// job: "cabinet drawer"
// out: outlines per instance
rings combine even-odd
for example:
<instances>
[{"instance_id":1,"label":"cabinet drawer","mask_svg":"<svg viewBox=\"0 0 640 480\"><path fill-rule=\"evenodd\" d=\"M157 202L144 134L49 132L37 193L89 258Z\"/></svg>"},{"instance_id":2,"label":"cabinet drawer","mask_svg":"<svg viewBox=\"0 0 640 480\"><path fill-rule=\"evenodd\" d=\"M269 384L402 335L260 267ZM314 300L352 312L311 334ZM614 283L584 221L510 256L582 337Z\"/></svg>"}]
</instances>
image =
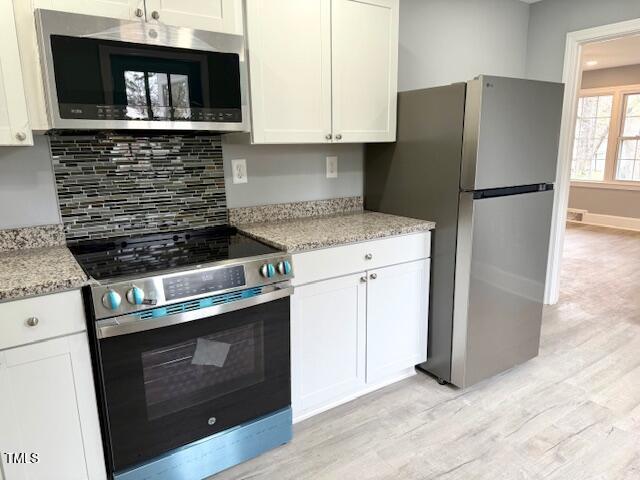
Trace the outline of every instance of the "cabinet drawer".
<instances>
[{"instance_id":1,"label":"cabinet drawer","mask_svg":"<svg viewBox=\"0 0 640 480\"><path fill-rule=\"evenodd\" d=\"M86 329L84 310L80 290L65 292L3 303L0 303L0 349L26 344L54 337L82 331ZM38 318L38 323L34 326L29 326L26 321L32 317Z\"/></svg>"},{"instance_id":2,"label":"cabinet drawer","mask_svg":"<svg viewBox=\"0 0 640 480\"><path fill-rule=\"evenodd\" d=\"M430 232L421 232L421 233L405 235L306 252L293 255L294 271L295 276L293 280L293 285L301 285L316 281L382 267L426 258L430 258Z\"/></svg>"}]
</instances>

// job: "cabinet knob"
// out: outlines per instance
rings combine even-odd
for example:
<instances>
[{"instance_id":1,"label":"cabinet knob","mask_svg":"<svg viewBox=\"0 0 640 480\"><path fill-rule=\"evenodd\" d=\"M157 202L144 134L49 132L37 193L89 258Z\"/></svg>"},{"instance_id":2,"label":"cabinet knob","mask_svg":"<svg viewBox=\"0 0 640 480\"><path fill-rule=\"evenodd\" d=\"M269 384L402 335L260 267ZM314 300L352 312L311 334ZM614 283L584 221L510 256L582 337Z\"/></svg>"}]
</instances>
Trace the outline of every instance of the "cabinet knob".
<instances>
[{"instance_id":1,"label":"cabinet knob","mask_svg":"<svg viewBox=\"0 0 640 480\"><path fill-rule=\"evenodd\" d=\"M141 17L144 15L144 11L140 8L136 8L134 12L135 16L140 18Z\"/></svg>"},{"instance_id":2,"label":"cabinet knob","mask_svg":"<svg viewBox=\"0 0 640 480\"><path fill-rule=\"evenodd\" d=\"M362 276L361 278L360 276L360 281L361 283L365 283L367 282L367 278L366 276Z\"/></svg>"},{"instance_id":3,"label":"cabinet knob","mask_svg":"<svg viewBox=\"0 0 640 480\"><path fill-rule=\"evenodd\" d=\"M368 260L372 260L373 256L371 253L369 253L365 255L365 259Z\"/></svg>"},{"instance_id":4,"label":"cabinet knob","mask_svg":"<svg viewBox=\"0 0 640 480\"><path fill-rule=\"evenodd\" d=\"M27 137L26 133L25 133L21 131L15 134L15 138L19 141L25 141Z\"/></svg>"},{"instance_id":5,"label":"cabinet knob","mask_svg":"<svg viewBox=\"0 0 640 480\"><path fill-rule=\"evenodd\" d=\"M342 139L342 135L341 134L337 134L335 138L338 140L341 140Z\"/></svg>"},{"instance_id":6,"label":"cabinet knob","mask_svg":"<svg viewBox=\"0 0 640 480\"><path fill-rule=\"evenodd\" d=\"M327 140L331 140L332 138L332 134L328 133L330 134L326 134L325 137Z\"/></svg>"},{"instance_id":7,"label":"cabinet knob","mask_svg":"<svg viewBox=\"0 0 640 480\"><path fill-rule=\"evenodd\" d=\"M371 273L370 276L371 279L373 280L377 279L377 274L375 273Z\"/></svg>"},{"instance_id":8,"label":"cabinet knob","mask_svg":"<svg viewBox=\"0 0 640 480\"><path fill-rule=\"evenodd\" d=\"M158 20L160 16L158 11L152 11L151 16L154 20Z\"/></svg>"},{"instance_id":9,"label":"cabinet knob","mask_svg":"<svg viewBox=\"0 0 640 480\"><path fill-rule=\"evenodd\" d=\"M26 320L26 325L30 327L34 327L38 325L39 321L40 320L36 317L31 317Z\"/></svg>"}]
</instances>

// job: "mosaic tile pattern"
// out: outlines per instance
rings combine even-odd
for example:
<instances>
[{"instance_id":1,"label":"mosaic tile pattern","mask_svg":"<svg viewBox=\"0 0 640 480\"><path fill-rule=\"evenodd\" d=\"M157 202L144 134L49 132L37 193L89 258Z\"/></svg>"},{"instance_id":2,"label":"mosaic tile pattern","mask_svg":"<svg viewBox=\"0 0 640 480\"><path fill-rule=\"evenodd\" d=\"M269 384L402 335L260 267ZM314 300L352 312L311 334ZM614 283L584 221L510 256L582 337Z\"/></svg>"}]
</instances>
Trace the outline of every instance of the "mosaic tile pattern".
<instances>
[{"instance_id":1,"label":"mosaic tile pattern","mask_svg":"<svg viewBox=\"0 0 640 480\"><path fill-rule=\"evenodd\" d=\"M73 243L82 240L199 228L228 223L221 142L219 135L142 135L101 133L92 135L66 136L52 136L50 142L60 208L68 242Z\"/></svg>"},{"instance_id":2,"label":"mosaic tile pattern","mask_svg":"<svg viewBox=\"0 0 640 480\"><path fill-rule=\"evenodd\" d=\"M356 212L363 210L363 197L359 196L353 197L346 197L323 200L307 201L266 205L249 207L233 208L229 208L229 220L232 225L297 218L313 217L323 215L329 215L341 213Z\"/></svg>"},{"instance_id":3,"label":"mosaic tile pattern","mask_svg":"<svg viewBox=\"0 0 640 480\"><path fill-rule=\"evenodd\" d=\"M52 225L45 225L39 226L0 230L0 252L13 250L59 246L66 245L63 225L59 224Z\"/></svg>"}]
</instances>

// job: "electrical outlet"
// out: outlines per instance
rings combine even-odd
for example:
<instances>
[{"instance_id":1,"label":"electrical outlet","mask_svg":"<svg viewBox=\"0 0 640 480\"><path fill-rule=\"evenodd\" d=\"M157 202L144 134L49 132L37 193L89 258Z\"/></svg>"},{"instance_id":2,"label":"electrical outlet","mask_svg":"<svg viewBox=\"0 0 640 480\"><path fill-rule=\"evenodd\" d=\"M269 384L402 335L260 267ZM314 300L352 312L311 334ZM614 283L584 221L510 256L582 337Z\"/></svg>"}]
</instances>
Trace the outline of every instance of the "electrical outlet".
<instances>
[{"instance_id":1,"label":"electrical outlet","mask_svg":"<svg viewBox=\"0 0 640 480\"><path fill-rule=\"evenodd\" d=\"M233 183L238 184L247 183L248 181L246 159L235 159L231 161L233 176Z\"/></svg>"},{"instance_id":2,"label":"electrical outlet","mask_svg":"<svg viewBox=\"0 0 640 480\"><path fill-rule=\"evenodd\" d=\"M326 178L338 178L338 156L326 156Z\"/></svg>"}]
</instances>

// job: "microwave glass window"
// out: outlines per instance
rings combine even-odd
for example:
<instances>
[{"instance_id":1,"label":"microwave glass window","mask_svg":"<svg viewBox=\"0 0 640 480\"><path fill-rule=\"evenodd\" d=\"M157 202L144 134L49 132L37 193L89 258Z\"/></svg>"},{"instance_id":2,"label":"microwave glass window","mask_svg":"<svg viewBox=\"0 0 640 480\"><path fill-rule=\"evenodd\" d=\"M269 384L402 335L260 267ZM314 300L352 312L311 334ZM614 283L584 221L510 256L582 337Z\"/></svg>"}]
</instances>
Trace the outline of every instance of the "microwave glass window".
<instances>
[{"instance_id":1,"label":"microwave glass window","mask_svg":"<svg viewBox=\"0 0 640 480\"><path fill-rule=\"evenodd\" d=\"M146 85L145 72L125 71L124 74L125 78L127 101L127 117L133 119L148 119L147 100L147 90Z\"/></svg>"},{"instance_id":2,"label":"microwave glass window","mask_svg":"<svg viewBox=\"0 0 640 480\"><path fill-rule=\"evenodd\" d=\"M241 122L240 63L236 54L164 47L88 38L82 38L51 35L51 43L60 118L108 120L172 120L218 122Z\"/></svg>"},{"instance_id":3,"label":"microwave glass window","mask_svg":"<svg viewBox=\"0 0 640 480\"><path fill-rule=\"evenodd\" d=\"M259 321L251 324L229 329L205 336L190 339L186 341L143 352L141 358L148 420L152 420L211 401L217 398L263 382L265 377L264 338L263 322Z\"/></svg>"}]
</instances>

